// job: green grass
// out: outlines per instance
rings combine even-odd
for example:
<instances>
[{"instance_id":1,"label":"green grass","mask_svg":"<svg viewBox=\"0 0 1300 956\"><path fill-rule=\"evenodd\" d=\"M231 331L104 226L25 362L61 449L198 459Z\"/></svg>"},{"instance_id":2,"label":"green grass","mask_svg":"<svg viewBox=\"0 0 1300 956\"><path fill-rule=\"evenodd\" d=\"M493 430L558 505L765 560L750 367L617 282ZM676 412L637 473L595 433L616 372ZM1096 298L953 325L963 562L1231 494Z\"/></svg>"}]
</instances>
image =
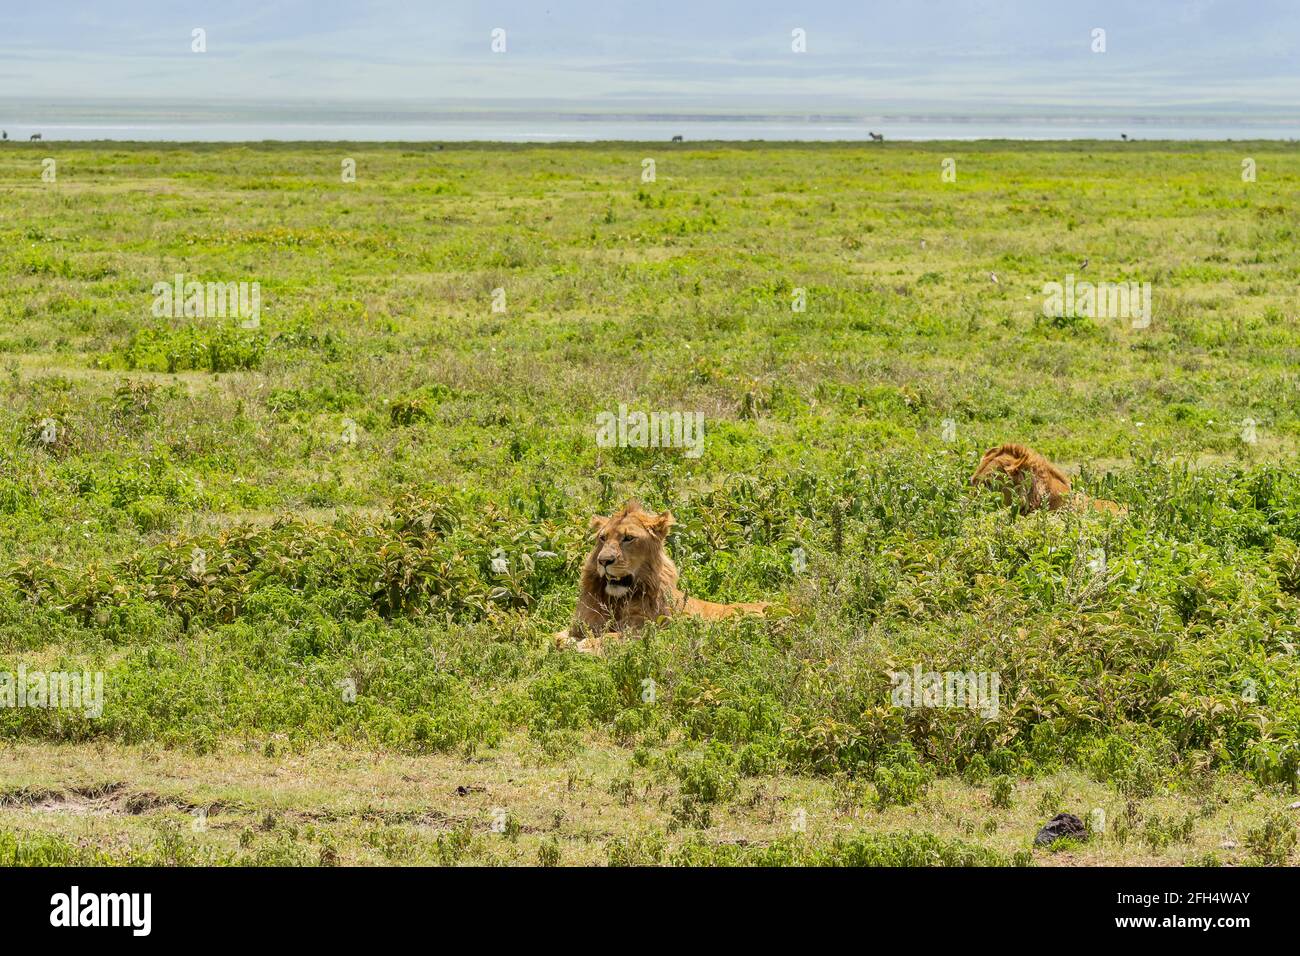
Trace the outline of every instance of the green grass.
<instances>
[{"instance_id":1,"label":"green grass","mask_svg":"<svg viewBox=\"0 0 1300 956\"><path fill-rule=\"evenodd\" d=\"M1300 158L1287 143L462 146L7 144L0 158L0 668L105 670L104 714L0 706L0 738L12 745L74 749L86 762L163 748L192 760L277 759L337 748L374 758L488 768L521 749L542 776L506 808L520 820L552 812L553 787L602 795L614 824L582 835L535 821L522 831L527 854L496 857L450 824L409 860L399 852L411 821L344 827L322 857L365 862L1024 863L1037 821L1113 801L1122 834L1054 854L1108 863L1140 850L1166 862L1205 861L1227 834L1259 863L1293 858L1295 812L1284 811L1300 769L1300 487L1296 459ZM592 658L555 650L547 636L571 616L588 519L631 496L678 517L670 548L692 595L777 602L767 621L675 622ZM0 862L319 862L320 850L128 829L126 850L99 830L75 844L64 814L35 829L16 802L0 800ZM986 446L1024 441L1068 468L1080 489L1125 503L1128 516L1009 515L994 496L969 496L964 482ZM1067 277L1152 283L1153 322L1043 317L1043 285ZM200 281L261 283L262 321L154 317L152 286L179 273ZM889 671L997 672L1001 712L891 707ZM704 414L705 451L598 447L595 420L619 408ZM824 788L851 831L791 835L786 819L806 787ZM0 785L68 789L31 759ZM973 801L967 829L943 825L942 800ZM1018 791L1060 778L1068 791L1025 807ZM744 805L766 786L782 806L768 818ZM874 816L895 821L883 843L871 836ZM357 160L357 183L339 182L342 158ZM1240 181L1243 157L1257 160L1258 182ZM57 159L58 181L41 182L43 157ZM656 158L656 182L641 181L642 158ZM957 182L940 179L947 156L957 158Z\"/></svg>"}]
</instances>

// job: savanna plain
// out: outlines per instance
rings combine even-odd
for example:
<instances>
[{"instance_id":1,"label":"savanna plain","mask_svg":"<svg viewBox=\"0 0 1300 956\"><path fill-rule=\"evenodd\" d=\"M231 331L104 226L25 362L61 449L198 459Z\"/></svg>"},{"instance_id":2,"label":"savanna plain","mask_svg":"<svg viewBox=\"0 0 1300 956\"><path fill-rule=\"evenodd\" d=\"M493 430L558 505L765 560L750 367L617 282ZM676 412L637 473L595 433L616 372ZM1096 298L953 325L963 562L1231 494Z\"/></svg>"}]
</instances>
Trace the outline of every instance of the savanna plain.
<instances>
[{"instance_id":1,"label":"savanna plain","mask_svg":"<svg viewBox=\"0 0 1300 956\"><path fill-rule=\"evenodd\" d=\"M103 672L103 710L0 705L0 864L1283 865L1296 862L1300 757L1300 374L1300 156L1294 143L386 144L9 144L0 159L0 672ZM667 544L688 594L714 601L773 601L767 616L708 622L677 618L583 655L554 642L573 612L590 519L634 498L677 517ZM1071 511L1019 515L967 483L984 448L1015 440L1059 463L1080 491L1123 504L1124 515ZM1151 321L1044 313L1045 283L1150 282ZM601 446L595 419L620 410L701 414L703 449ZM998 710L895 704L892 672L997 674ZM186 281L259 284L258 320L159 309L155 285ZM1085 837L1035 847L1039 826L1066 811L1088 823Z\"/></svg>"}]
</instances>

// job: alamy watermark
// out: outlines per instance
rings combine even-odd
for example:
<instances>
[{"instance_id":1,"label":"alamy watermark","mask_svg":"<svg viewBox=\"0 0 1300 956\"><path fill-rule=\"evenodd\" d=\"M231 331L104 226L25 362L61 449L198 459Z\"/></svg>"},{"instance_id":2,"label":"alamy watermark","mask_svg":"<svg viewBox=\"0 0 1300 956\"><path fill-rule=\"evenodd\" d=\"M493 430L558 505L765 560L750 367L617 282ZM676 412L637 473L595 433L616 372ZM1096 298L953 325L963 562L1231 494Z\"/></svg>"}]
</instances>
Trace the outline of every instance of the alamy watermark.
<instances>
[{"instance_id":1,"label":"alamy watermark","mask_svg":"<svg viewBox=\"0 0 1300 956\"><path fill-rule=\"evenodd\" d=\"M703 452L704 440L704 418L702 412L653 412L629 411L627 405L620 403L617 413L607 411L596 414L596 444L603 448L622 447L645 448L683 448L687 458L699 458Z\"/></svg>"},{"instance_id":2,"label":"alamy watermark","mask_svg":"<svg viewBox=\"0 0 1300 956\"><path fill-rule=\"evenodd\" d=\"M965 708L978 712L987 719L997 719L999 712L1000 675L996 672L940 672L924 671L918 663L910 671L888 671L892 686L891 701L893 706L913 708Z\"/></svg>"},{"instance_id":3,"label":"alamy watermark","mask_svg":"<svg viewBox=\"0 0 1300 956\"><path fill-rule=\"evenodd\" d=\"M1073 274L1066 274L1065 283L1050 281L1043 284L1043 314L1050 318L1089 318L1130 319L1133 329L1144 329L1150 326L1152 311L1151 284L1147 282L1106 282L1076 281Z\"/></svg>"},{"instance_id":4,"label":"alamy watermark","mask_svg":"<svg viewBox=\"0 0 1300 956\"><path fill-rule=\"evenodd\" d=\"M21 663L16 672L0 670L0 708L30 707L35 708L80 710L89 718L102 717L104 698L104 672L29 671Z\"/></svg>"},{"instance_id":5,"label":"alamy watermark","mask_svg":"<svg viewBox=\"0 0 1300 956\"><path fill-rule=\"evenodd\" d=\"M150 936L151 930L152 894L147 892L113 893L81 892L78 885L72 885L69 892L53 894L50 898L51 912L49 918L50 925L57 928L78 927L129 927L135 937Z\"/></svg>"},{"instance_id":6,"label":"alamy watermark","mask_svg":"<svg viewBox=\"0 0 1300 956\"><path fill-rule=\"evenodd\" d=\"M242 328L259 328L261 312L261 291L259 282L200 282L196 280L186 281L185 274L175 274L173 283L159 282L152 287L154 298L151 311L155 318L239 318Z\"/></svg>"}]
</instances>

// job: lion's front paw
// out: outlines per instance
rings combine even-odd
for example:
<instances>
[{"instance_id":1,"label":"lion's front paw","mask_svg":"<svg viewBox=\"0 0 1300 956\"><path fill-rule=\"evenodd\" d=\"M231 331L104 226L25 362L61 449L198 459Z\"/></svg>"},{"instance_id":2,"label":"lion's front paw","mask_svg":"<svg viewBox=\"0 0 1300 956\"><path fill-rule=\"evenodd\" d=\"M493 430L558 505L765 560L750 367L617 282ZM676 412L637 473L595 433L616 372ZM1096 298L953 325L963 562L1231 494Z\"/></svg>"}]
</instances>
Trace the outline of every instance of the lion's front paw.
<instances>
[{"instance_id":1,"label":"lion's front paw","mask_svg":"<svg viewBox=\"0 0 1300 956\"><path fill-rule=\"evenodd\" d=\"M597 656L603 656L604 652L604 641L602 636L592 636L576 642L575 649L581 653L591 654Z\"/></svg>"}]
</instances>

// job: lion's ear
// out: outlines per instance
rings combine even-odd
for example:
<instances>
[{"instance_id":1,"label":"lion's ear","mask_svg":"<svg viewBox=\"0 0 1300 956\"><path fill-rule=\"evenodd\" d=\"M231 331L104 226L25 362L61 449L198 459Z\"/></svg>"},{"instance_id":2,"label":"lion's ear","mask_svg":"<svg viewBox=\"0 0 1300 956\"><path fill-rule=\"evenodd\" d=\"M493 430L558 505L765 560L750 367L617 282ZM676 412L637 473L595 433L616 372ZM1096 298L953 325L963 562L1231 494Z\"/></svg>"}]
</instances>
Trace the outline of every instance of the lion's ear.
<instances>
[{"instance_id":1,"label":"lion's ear","mask_svg":"<svg viewBox=\"0 0 1300 956\"><path fill-rule=\"evenodd\" d=\"M589 531L595 531L603 527L608 521L610 518L598 515L593 515L589 521Z\"/></svg>"},{"instance_id":2,"label":"lion's ear","mask_svg":"<svg viewBox=\"0 0 1300 956\"><path fill-rule=\"evenodd\" d=\"M676 524L675 518L670 511L665 511L647 520L647 525L648 529L657 536L664 539L671 527Z\"/></svg>"}]
</instances>

